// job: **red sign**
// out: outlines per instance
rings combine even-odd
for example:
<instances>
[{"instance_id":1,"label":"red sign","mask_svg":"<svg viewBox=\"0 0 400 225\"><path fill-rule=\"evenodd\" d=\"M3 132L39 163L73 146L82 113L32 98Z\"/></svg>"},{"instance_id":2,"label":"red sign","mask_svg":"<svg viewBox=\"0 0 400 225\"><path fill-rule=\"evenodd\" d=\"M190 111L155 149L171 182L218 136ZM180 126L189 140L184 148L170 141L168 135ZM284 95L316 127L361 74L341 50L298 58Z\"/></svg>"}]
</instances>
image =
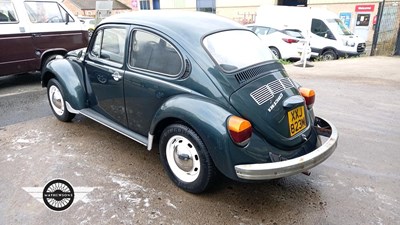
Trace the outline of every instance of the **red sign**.
<instances>
[{"instance_id":1,"label":"red sign","mask_svg":"<svg viewBox=\"0 0 400 225\"><path fill-rule=\"evenodd\" d=\"M355 10L355 12L373 12L374 10L375 5L356 5Z\"/></svg>"}]
</instances>

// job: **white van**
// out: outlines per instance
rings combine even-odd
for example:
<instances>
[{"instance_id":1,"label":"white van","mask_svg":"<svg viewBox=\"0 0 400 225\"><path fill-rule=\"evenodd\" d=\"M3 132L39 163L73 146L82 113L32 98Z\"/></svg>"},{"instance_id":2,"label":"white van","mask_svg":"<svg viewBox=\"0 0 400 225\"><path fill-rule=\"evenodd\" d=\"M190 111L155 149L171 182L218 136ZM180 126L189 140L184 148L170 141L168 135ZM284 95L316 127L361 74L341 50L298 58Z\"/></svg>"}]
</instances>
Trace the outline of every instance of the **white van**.
<instances>
[{"instance_id":1,"label":"white van","mask_svg":"<svg viewBox=\"0 0 400 225\"><path fill-rule=\"evenodd\" d=\"M309 39L311 50L311 57L316 57L320 56L326 60L336 59L339 57L343 57L358 56L364 52L366 45L364 41L352 33L335 13L323 9L306 7L285 6L265 5L258 8L255 24L267 26L277 27L280 29L298 29L302 31L304 36Z\"/></svg>"},{"instance_id":2,"label":"white van","mask_svg":"<svg viewBox=\"0 0 400 225\"><path fill-rule=\"evenodd\" d=\"M56 0L0 0L0 76L14 74L18 74L40 70L49 60L54 59L56 55L64 55L69 51L87 46L88 40L88 35L87 31L79 20L64 6Z\"/></svg>"}]
</instances>

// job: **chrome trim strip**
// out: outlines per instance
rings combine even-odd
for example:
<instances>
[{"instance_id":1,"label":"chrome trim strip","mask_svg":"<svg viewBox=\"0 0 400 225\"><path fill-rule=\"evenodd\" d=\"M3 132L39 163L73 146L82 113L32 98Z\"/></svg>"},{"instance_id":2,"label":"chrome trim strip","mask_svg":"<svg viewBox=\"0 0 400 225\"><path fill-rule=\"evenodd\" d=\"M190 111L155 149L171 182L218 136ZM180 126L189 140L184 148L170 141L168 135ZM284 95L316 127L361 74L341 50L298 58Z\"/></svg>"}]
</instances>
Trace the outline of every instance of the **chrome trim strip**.
<instances>
[{"instance_id":1,"label":"chrome trim strip","mask_svg":"<svg viewBox=\"0 0 400 225\"><path fill-rule=\"evenodd\" d=\"M80 111L73 108L69 103L70 102L65 101L66 106L67 110L71 113L78 114L80 114Z\"/></svg>"},{"instance_id":2,"label":"chrome trim strip","mask_svg":"<svg viewBox=\"0 0 400 225\"><path fill-rule=\"evenodd\" d=\"M155 136L149 133L148 136L148 140L147 149L149 152L152 148L154 137Z\"/></svg>"},{"instance_id":3,"label":"chrome trim strip","mask_svg":"<svg viewBox=\"0 0 400 225\"><path fill-rule=\"evenodd\" d=\"M83 109L79 112L83 115L107 127L131 139L145 146L147 146L147 139L143 136L140 135L132 131L128 130L128 129L117 124L114 126L110 126L112 125L105 123L106 119L102 119L101 117L103 117L102 115L90 109ZM99 119L96 115L100 115ZM120 129L117 128L119 127Z\"/></svg>"},{"instance_id":4,"label":"chrome trim strip","mask_svg":"<svg viewBox=\"0 0 400 225\"><path fill-rule=\"evenodd\" d=\"M321 128L317 129L318 137L322 136L329 137L320 147L309 153L300 157L284 161L268 163L235 165L235 169L236 173L239 178L247 180L263 180L274 179L282 177L285 177L303 172L308 170L316 166L324 161L333 153L336 148L338 140L338 132L336 128L333 124L326 120L321 118L317 119L328 124L331 128Z\"/></svg>"}]
</instances>

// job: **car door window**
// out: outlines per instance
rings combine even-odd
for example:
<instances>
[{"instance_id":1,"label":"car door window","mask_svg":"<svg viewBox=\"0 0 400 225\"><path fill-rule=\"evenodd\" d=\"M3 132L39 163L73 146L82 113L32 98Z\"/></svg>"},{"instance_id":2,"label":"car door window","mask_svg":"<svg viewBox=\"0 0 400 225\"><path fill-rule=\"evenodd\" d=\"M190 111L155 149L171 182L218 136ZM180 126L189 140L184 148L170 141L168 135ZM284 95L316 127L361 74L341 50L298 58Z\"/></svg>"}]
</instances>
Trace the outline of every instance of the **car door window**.
<instances>
[{"instance_id":1,"label":"car door window","mask_svg":"<svg viewBox=\"0 0 400 225\"><path fill-rule=\"evenodd\" d=\"M106 28L101 30L97 32L94 43L90 51L90 55L91 59L97 60L101 60L107 62L122 64L124 60L125 52L126 34L128 33L124 27L117 28L113 27L114 28Z\"/></svg>"},{"instance_id":2,"label":"car door window","mask_svg":"<svg viewBox=\"0 0 400 225\"><path fill-rule=\"evenodd\" d=\"M334 39L332 33L328 27L322 20L316 19L312 19L311 32L317 35L325 38Z\"/></svg>"},{"instance_id":3,"label":"car door window","mask_svg":"<svg viewBox=\"0 0 400 225\"><path fill-rule=\"evenodd\" d=\"M68 14L69 18L69 22L74 22L74 19L67 13L65 9L61 7L58 3L54 2L45 2L27 1L24 3L26 9L28 13L29 18L32 23L65 23L66 21L66 17Z\"/></svg>"},{"instance_id":4,"label":"car door window","mask_svg":"<svg viewBox=\"0 0 400 225\"><path fill-rule=\"evenodd\" d=\"M142 69L173 76L178 74L182 71L183 65L182 58L174 46L170 43L161 37L155 34L145 31L139 30L135 30L132 35L130 61L130 66L136 68Z\"/></svg>"}]
</instances>

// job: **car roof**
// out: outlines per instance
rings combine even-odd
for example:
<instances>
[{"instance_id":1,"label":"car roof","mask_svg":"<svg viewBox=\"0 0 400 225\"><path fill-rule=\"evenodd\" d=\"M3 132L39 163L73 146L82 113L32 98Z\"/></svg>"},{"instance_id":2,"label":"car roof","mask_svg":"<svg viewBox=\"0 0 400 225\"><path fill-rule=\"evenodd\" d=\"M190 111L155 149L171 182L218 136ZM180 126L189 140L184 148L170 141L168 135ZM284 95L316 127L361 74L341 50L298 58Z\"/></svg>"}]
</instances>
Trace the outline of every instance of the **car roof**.
<instances>
[{"instance_id":1,"label":"car roof","mask_svg":"<svg viewBox=\"0 0 400 225\"><path fill-rule=\"evenodd\" d=\"M174 38L180 37L184 40L191 42L192 41L199 40L204 36L211 33L223 30L234 29L242 29L246 30L248 29L238 23L231 20L211 13L189 11L163 10L153 10L149 11L139 11L119 14L111 16L103 20L99 25L99 26L110 23L135 24L150 27L169 35L173 34Z\"/></svg>"}]
</instances>

